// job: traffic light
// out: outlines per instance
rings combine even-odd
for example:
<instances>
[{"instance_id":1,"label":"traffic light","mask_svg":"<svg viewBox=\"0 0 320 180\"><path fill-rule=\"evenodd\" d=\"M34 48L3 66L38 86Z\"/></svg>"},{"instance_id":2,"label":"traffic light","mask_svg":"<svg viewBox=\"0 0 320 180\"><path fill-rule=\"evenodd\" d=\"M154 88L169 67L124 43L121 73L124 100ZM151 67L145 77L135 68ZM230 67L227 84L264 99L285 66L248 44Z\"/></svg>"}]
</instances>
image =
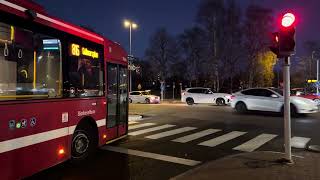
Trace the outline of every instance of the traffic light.
<instances>
[{"instance_id":1,"label":"traffic light","mask_svg":"<svg viewBox=\"0 0 320 180\"><path fill-rule=\"evenodd\" d=\"M285 13L287 14L284 14L281 20L281 25L279 33L279 55L285 56L289 56L293 54L294 54L295 50L296 43L295 42L295 31L296 33L295 26L295 19L296 21L294 14L290 13Z\"/></svg>"},{"instance_id":2,"label":"traffic light","mask_svg":"<svg viewBox=\"0 0 320 180\"><path fill-rule=\"evenodd\" d=\"M279 32L275 32L271 34L271 46L269 47L272 52L277 55L278 58L280 58L279 55L280 57L279 52Z\"/></svg>"}]
</instances>

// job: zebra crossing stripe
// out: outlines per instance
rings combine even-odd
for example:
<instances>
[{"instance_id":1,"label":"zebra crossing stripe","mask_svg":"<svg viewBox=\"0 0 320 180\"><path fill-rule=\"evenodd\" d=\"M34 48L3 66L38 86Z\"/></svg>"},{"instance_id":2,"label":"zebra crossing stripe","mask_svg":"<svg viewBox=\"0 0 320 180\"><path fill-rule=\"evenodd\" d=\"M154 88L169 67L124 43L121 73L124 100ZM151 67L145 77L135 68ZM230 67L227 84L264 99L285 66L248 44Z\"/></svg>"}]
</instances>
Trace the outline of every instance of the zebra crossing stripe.
<instances>
[{"instance_id":1,"label":"zebra crossing stripe","mask_svg":"<svg viewBox=\"0 0 320 180\"><path fill-rule=\"evenodd\" d=\"M176 142L185 143L195 140L208 135L221 131L220 129L209 129L202 131L192 134L179 138L172 140L172 141Z\"/></svg>"},{"instance_id":2,"label":"zebra crossing stripe","mask_svg":"<svg viewBox=\"0 0 320 180\"><path fill-rule=\"evenodd\" d=\"M196 129L195 127L185 127L176 129L168 131L167 131L160 133L148 136L144 137L146 138L151 139L159 139L165 137L166 137L178 134L189 131Z\"/></svg>"},{"instance_id":3,"label":"zebra crossing stripe","mask_svg":"<svg viewBox=\"0 0 320 180\"><path fill-rule=\"evenodd\" d=\"M215 138L207 141L205 141L197 145L207 146L210 147L214 147L221 144L238 137L243 135L247 133L248 132L233 131L231 132L226 134Z\"/></svg>"},{"instance_id":4,"label":"zebra crossing stripe","mask_svg":"<svg viewBox=\"0 0 320 180\"><path fill-rule=\"evenodd\" d=\"M258 136L238 146L232 149L245 152L252 152L263 145L264 144L276 137L278 136L274 134L262 134Z\"/></svg>"},{"instance_id":5,"label":"zebra crossing stripe","mask_svg":"<svg viewBox=\"0 0 320 180\"><path fill-rule=\"evenodd\" d=\"M311 139L312 138L300 137L292 137L291 142L291 146L295 148L306 148L307 144Z\"/></svg>"},{"instance_id":6,"label":"zebra crossing stripe","mask_svg":"<svg viewBox=\"0 0 320 180\"><path fill-rule=\"evenodd\" d=\"M140 130L128 133L129 135L134 136L135 136L148 133L151 132L164 129L176 126L174 125L167 124L165 125L159 126L151 128Z\"/></svg>"},{"instance_id":7,"label":"zebra crossing stripe","mask_svg":"<svg viewBox=\"0 0 320 180\"><path fill-rule=\"evenodd\" d=\"M155 123L146 123L142 124L131 126L128 127L129 130L132 130L140 128L149 126L156 125Z\"/></svg>"},{"instance_id":8,"label":"zebra crossing stripe","mask_svg":"<svg viewBox=\"0 0 320 180\"><path fill-rule=\"evenodd\" d=\"M139 122L133 121L129 121L128 123L129 125L136 124Z\"/></svg>"}]
</instances>

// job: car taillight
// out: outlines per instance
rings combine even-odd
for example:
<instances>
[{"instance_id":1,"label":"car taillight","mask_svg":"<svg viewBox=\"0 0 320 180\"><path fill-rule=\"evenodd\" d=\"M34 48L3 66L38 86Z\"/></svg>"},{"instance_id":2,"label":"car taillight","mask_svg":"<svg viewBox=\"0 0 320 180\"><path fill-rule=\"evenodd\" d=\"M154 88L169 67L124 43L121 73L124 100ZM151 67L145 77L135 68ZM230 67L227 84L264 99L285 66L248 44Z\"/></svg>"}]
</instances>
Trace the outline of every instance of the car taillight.
<instances>
[{"instance_id":1,"label":"car taillight","mask_svg":"<svg viewBox=\"0 0 320 180\"><path fill-rule=\"evenodd\" d=\"M185 92L183 92L182 94L184 97L185 93Z\"/></svg>"},{"instance_id":2,"label":"car taillight","mask_svg":"<svg viewBox=\"0 0 320 180\"><path fill-rule=\"evenodd\" d=\"M231 95L230 98L232 100L236 97L233 95Z\"/></svg>"}]
</instances>

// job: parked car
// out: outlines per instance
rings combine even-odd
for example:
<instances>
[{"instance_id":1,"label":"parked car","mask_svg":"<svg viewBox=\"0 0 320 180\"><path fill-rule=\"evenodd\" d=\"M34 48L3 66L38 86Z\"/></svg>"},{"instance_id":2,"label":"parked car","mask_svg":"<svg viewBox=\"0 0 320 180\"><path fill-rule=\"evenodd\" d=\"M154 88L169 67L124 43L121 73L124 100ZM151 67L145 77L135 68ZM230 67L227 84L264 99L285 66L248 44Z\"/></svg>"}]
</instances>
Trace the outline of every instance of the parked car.
<instances>
[{"instance_id":1,"label":"parked car","mask_svg":"<svg viewBox=\"0 0 320 180\"><path fill-rule=\"evenodd\" d=\"M208 104L225 105L229 104L230 102L230 100L231 94L221 93L214 93L214 92L209 89L211 88L196 87L198 88L186 88L184 92L183 92L181 96L181 100L182 102L186 102L189 105L204 103Z\"/></svg>"},{"instance_id":2,"label":"parked car","mask_svg":"<svg viewBox=\"0 0 320 180\"><path fill-rule=\"evenodd\" d=\"M283 113L284 101L283 93L281 89L261 88L251 88L253 89L248 89L235 93L231 98L231 107L235 109L238 113L243 113L249 110L279 112ZM309 99L304 98L295 96L290 96L291 106L291 113L294 115L300 114L315 113L319 111L317 104L313 101Z\"/></svg>"},{"instance_id":3,"label":"parked car","mask_svg":"<svg viewBox=\"0 0 320 180\"><path fill-rule=\"evenodd\" d=\"M291 96L295 96L302 97L313 100L314 101L319 105L320 105L320 95L316 95L315 93L310 93L306 92L303 88L295 88L291 90Z\"/></svg>"},{"instance_id":4,"label":"parked car","mask_svg":"<svg viewBox=\"0 0 320 180\"><path fill-rule=\"evenodd\" d=\"M134 91L130 92L129 97L129 102L132 103L142 103L151 104L149 103L155 104L160 103L160 98L159 96L151 95L150 91L146 90L147 91Z\"/></svg>"}]
</instances>

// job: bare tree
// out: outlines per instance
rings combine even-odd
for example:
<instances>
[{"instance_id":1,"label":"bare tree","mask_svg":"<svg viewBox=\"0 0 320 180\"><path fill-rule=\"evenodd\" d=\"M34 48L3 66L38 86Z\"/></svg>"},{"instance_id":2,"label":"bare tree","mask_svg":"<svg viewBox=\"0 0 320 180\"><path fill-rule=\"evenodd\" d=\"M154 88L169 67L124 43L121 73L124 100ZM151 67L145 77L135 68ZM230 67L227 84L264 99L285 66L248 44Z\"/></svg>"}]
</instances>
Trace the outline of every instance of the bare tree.
<instances>
[{"instance_id":1,"label":"bare tree","mask_svg":"<svg viewBox=\"0 0 320 180\"><path fill-rule=\"evenodd\" d=\"M246 51L247 55L248 81L248 86L250 87L254 86L254 81L257 76L258 72L258 62L257 60L259 53L264 53L262 52L268 51L269 40L268 38L271 31L271 25L273 21L272 14L272 10L256 5L249 5L246 10L246 17L244 26L245 44Z\"/></svg>"},{"instance_id":2,"label":"bare tree","mask_svg":"<svg viewBox=\"0 0 320 180\"><path fill-rule=\"evenodd\" d=\"M305 58L306 62L306 67L308 72L307 77L307 79L312 79L316 78L316 59L320 58L320 41L313 40L311 41L307 41L304 43L304 47L306 51L307 55Z\"/></svg>"},{"instance_id":3,"label":"bare tree","mask_svg":"<svg viewBox=\"0 0 320 180\"><path fill-rule=\"evenodd\" d=\"M187 69L188 80L189 79L190 80L190 84L192 84L192 81L195 81L195 86L198 86L198 84L203 67L203 61L205 60L204 56L205 50L204 33L202 29L198 27L193 27L195 28L187 29L184 32L184 33L179 36L179 42L183 58L185 62L185 69Z\"/></svg>"},{"instance_id":4,"label":"bare tree","mask_svg":"<svg viewBox=\"0 0 320 180\"><path fill-rule=\"evenodd\" d=\"M170 35L165 28L160 28L153 34L150 40L150 44L145 53L146 58L145 59L149 61L151 64L153 71L159 75L160 79L160 80L164 80L169 77L170 73L169 69L171 64L179 59L179 53L177 45L175 38Z\"/></svg>"},{"instance_id":5,"label":"bare tree","mask_svg":"<svg viewBox=\"0 0 320 180\"><path fill-rule=\"evenodd\" d=\"M243 31L242 33L241 16L241 10L239 6L235 2L235 0L227 0L226 3L225 16L223 24L224 28L223 29L224 34L222 37L223 41L223 45L221 49L221 58L222 60L220 64L220 71L222 82L227 79L229 80L229 89L231 93L233 90L233 80L235 75L239 72L240 68L240 61L244 54L243 52L244 50L242 42L242 37Z\"/></svg>"},{"instance_id":6,"label":"bare tree","mask_svg":"<svg viewBox=\"0 0 320 180\"><path fill-rule=\"evenodd\" d=\"M197 17L197 21L199 25L203 28L206 36L207 44L207 51L206 55L207 57L207 61L210 79L214 79L212 83L213 88L218 91L220 88L220 78L218 70L218 65L221 60L219 52L221 52L220 49L223 45L221 38L223 35L223 30L224 13L225 9L224 4L224 0L202 0L199 7Z\"/></svg>"}]
</instances>

